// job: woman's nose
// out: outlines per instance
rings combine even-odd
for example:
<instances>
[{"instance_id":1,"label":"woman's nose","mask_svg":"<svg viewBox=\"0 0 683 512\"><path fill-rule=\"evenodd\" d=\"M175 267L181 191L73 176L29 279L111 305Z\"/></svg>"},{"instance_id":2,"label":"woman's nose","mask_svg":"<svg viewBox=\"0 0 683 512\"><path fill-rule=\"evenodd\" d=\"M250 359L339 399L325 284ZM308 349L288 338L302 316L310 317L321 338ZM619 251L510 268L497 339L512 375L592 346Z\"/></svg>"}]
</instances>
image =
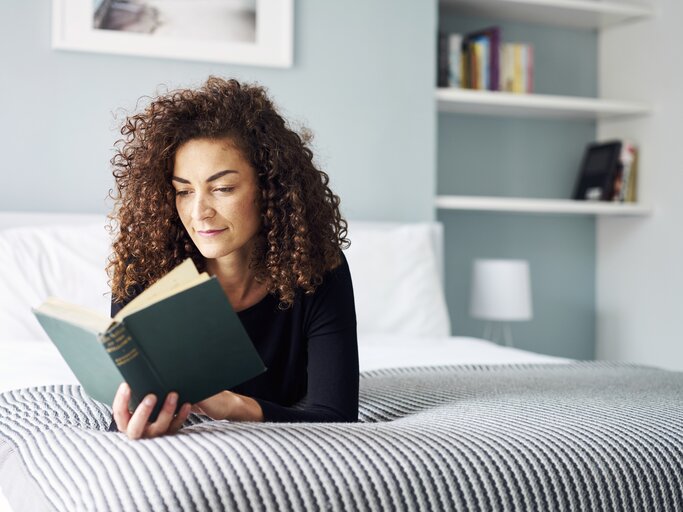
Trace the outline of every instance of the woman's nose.
<instances>
[{"instance_id":1,"label":"woman's nose","mask_svg":"<svg viewBox=\"0 0 683 512\"><path fill-rule=\"evenodd\" d=\"M192 209L192 215L194 219L200 219L205 218L213 214L213 209L210 203L204 195L200 193L195 193L195 200Z\"/></svg>"}]
</instances>

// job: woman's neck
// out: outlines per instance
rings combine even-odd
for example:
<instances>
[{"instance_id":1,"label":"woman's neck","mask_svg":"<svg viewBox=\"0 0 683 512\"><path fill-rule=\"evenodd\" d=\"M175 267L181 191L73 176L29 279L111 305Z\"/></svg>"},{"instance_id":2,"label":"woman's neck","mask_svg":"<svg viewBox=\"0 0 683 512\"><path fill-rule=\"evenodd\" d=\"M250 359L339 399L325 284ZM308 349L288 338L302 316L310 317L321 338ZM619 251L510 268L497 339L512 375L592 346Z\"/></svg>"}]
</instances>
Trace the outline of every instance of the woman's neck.
<instances>
[{"instance_id":1,"label":"woman's neck","mask_svg":"<svg viewBox=\"0 0 683 512\"><path fill-rule=\"evenodd\" d=\"M233 308L238 312L257 303L267 295L267 288L265 284L256 281L254 268L250 268L249 254L240 254L233 253L221 258L207 260L207 270L210 275L215 275Z\"/></svg>"}]
</instances>

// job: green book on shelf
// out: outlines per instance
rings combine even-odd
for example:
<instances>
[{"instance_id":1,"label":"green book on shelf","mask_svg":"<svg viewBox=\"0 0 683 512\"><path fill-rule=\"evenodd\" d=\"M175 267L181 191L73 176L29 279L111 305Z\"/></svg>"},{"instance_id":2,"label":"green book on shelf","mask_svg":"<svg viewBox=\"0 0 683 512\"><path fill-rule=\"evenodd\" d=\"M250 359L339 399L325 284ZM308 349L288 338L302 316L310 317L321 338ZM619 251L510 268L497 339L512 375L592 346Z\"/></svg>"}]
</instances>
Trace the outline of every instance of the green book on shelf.
<instances>
[{"instance_id":1,"label":"green book on shelf","mask_svg":"<svg viewBox=\"0 0 683 512\"><path fill-rule=\"evenodd\" d=\"M52 297L32 311L89 396L111 406L118 386L125 380L131 387L131 408L135 408L147 394L154 393L158 399L150 420L154 422L168 392L174 391L179 394L178 407L186 402L195 403L235 386L264 372L266 368L216 278L198 272L192 261L188 259L148 288L123 308L113 319Z\"/></svg>"}]
</instances>

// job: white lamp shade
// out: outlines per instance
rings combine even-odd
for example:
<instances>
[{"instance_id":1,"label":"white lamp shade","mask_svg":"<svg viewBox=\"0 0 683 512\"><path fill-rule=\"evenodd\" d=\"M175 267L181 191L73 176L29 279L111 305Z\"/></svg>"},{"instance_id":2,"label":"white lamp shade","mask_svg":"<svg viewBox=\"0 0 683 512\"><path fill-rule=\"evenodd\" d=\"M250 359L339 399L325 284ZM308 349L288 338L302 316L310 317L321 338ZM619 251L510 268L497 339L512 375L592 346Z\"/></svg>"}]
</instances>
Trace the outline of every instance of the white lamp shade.
<instances>
[{"instance_id":1,"label":"white lamp shade","mask_svg":"<svg viewBox=\"0 0 683 512\"><path fill-rule=\"evenodd\" d=\"M470 315L475 318L497 321L515 321L530 320L532 316L532 310L529 267L528 262L524 260L478 259L473 262L470 304Z\"/></svg>"}]
</instances>

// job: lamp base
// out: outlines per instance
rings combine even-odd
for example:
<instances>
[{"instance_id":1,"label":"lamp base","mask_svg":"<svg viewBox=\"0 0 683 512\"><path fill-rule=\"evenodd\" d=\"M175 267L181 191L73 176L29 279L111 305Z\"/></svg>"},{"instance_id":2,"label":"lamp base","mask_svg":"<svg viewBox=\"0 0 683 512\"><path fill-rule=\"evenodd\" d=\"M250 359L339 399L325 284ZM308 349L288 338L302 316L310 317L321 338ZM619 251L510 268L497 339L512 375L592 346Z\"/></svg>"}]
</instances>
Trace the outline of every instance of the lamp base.
<instances>
[{"instance_id":1,"label":"lamp base","mask_svg":"<svg viewBox=\"0 0 683 512\"><path fill-rule=\"evenodd\" d=\"M513 347L513 339L511 329L509 323L493 322L486 322L484 329L483 338L498 344L503 344L506 346Z\"/></svg>"}]
</instances>

